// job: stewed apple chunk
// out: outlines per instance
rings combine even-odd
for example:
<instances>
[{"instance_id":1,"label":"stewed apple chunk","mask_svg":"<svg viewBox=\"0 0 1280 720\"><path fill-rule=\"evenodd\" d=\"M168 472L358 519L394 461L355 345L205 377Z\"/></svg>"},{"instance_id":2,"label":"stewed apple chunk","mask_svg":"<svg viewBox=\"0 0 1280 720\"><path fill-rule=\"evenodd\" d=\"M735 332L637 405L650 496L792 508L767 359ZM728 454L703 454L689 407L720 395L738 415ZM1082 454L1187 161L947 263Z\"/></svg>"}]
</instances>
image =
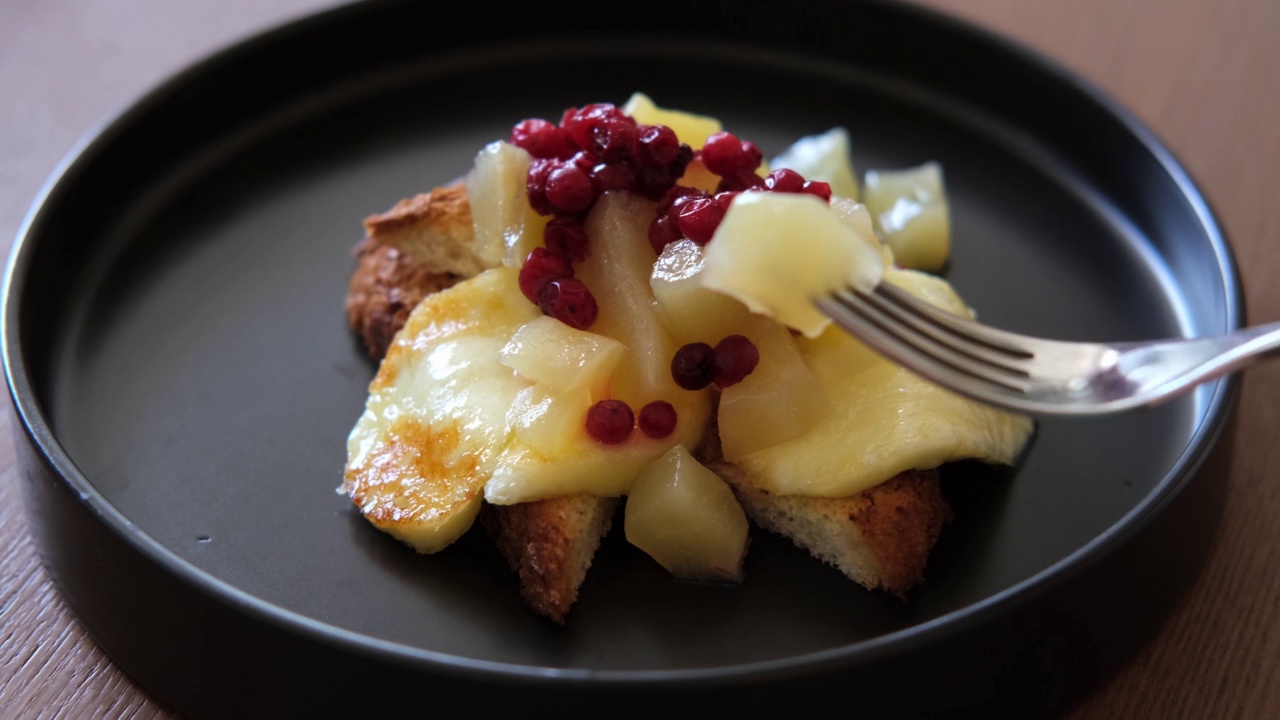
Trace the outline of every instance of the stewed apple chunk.
<instances>
[{"instance_id":1,"label":"stewed apple chunk","mask_svg":"<svg viewBox=\"0 0 1280 720\"><path fill-rule=\"evenodd\" d=\"M843 221L823 200L808 193L741 193L733 201L705 251L702 285L737 298L753 311L770 315L810 337L817 337L831 322L812 303L826 293L849 286L868 291L879 282L884 266L874 243L862 237L852 225Z\"/></svg>"},{"instance_id":2,"label":"stewed apple chunk","mask_svg":"<svg viewBox=\"0 0 1280 720\"><path fill-rule=\"evenodd\" d=\"M665 125L674 131L681 142L689 145L694 150L700 150L708 137L723 130L719 119L711 117L658 107L647 95L638 92L633 94L621 110L631 116L638 123L650 125Z\"/></svg>"},{"instance_id":3,"label":"stewed apple chunk","mask_svg":"<svg viewBox=\"0 0 1280 720\"><path fill-rule=\"evenodd\" d=\"M724 459L733 462L750 453L792 440L808 431L818 420L832 410L824 389L802 359L789 332L769 318L754 316L748 335L759 350L759 363L745 379L722 390L718 412L718 425Z\"/></svg>"},{"instance_id":4,"label":"stewed apple chunk","mask_svg":"<svg viewBox=\"0 0 1280 720\"><path fill-rule=\"evenodd\" d=\"M548 219L533 211L529 204L526 187L531 158L527 151L505 142L499 141L488 145L477 155L474 166L466 181L473 217L476 251L487 267L494 267L500 264L519 269L534 248L541 246Z\"/></svg>"},{"instance_id":5,"label":"stewed apple chunk","mask_svg":"<svg viewBox=\"0 0 1280 720\"><path fill-rule=\"evenodd\" d=\"M843 128L834 128L824 134L803 137L772 161L771 166L776 169L786 168L797 172L809 179L828 183L834 196L857 200L859 196L859 186L850 156L850 142L848 134Z\"/></svg>"},{"instance_id":6,"label":"stewed apple chunk","mask_svg":"<svg viewBox=\"0 0 1280 720\"><path fill-rule=\"evenodd\" d=\"M941 166L934 161L914 168L894 171L868 171L864 199L884 241L893 251L897 262L904 267L936 273L946 264L950 246L950 224L948 204L943 183Z\"/></svg>"},{"instance_id":7,"label":"stewed apple chunk","mask_svg":"<svg viewBox=\"0 0 1280 720\"><path fill-rule=\"evenodd\" d=\"M566 393L585 388L595 394L601 393L608 384L611 374L626 354L626 347L616 340L599 334L575 329L551 317L542 316L518 328L500 352L500 362L513 369L526 379L545 385L553 391Z\"/></svg>"},{"instance_id":8,"label":"stewed apple chunk","mask_svg":"<svg viewBox=\"0 0 1280 720\"><path fill-rule=\"evenodd\" d=\"M744 333L751 323L751 313L739 300L703 286L698 277L704 267L704 249L691 240L685 239L667 245L653 267L650 284L663 320L678 345L696 342L713 342L728 335Z\"/></svg>"},{"instance_id":9,"label":"stewed apple chunk","mask_svg":"<svg viewBox=\"0 0 1280 720\"><path fill-rule=\"evenodd\" d=\"M643 469L632 484L625 511L625 533L628 541L648 554L676 577L687 580L741 582L742 564L748 540L748 524L744 512L729 488L718 476L702 465L683 446L676 446Z\"/></svg>"}]
</instances>

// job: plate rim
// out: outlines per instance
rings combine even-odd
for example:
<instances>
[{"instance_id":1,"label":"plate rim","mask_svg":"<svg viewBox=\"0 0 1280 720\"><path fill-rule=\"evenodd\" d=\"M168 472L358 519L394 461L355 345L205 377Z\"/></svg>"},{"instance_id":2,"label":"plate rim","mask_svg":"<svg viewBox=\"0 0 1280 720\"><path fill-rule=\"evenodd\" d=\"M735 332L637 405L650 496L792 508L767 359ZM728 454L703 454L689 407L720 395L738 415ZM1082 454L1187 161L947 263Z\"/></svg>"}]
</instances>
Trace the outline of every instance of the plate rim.
<instances>
[{"instance_id":1,"label":"plate rim","mask_svg":"<svg viewBox=\"0 0 1280 720\"><path fill-rule=\"evenodd\" d=\"M532 682L574 685L699 685L709 681L749 681L847 667L896 655L947 638L990 619L1081 573L1141 530L1181 492L1216 445L1234 411L1242 385L1237 374L1213 382L1197 424L1181 454L1152 490L1112 525L1060 560L1027 578L961 608L901 630L836 647L760 661L700 668L648 670L597 670L520 664L466 657L376 638L311 618L262 599L212 575L174 553L129 520L81 472L57 438L35 395L21 345L20 308L35 245L58 197L130 124L191 80L220 67L238 55L344 16L380 13L379 4L349 0L229 41L169 76L91 126L62 158L33 200L19 228L6 262L0 305L0 350L15 416L27 440L81 504L114 535L147 560L206 595L248 613L257 619L358 654L374 654L393 664L425 665L431 672L483 681ZM1244 326L1246 311L1238 263L1207 196L1156 133L1123 105L1088 80L1048 56L986 28L933 8L890 0L858 0L864 4L889 7L953 34L965 35L1014 56L1019 63L1076 90L1120 124L1154 158L1192 208L1217 259L1224 292L1226 323L1232 329Z\"/></svg>"}]
</instances>

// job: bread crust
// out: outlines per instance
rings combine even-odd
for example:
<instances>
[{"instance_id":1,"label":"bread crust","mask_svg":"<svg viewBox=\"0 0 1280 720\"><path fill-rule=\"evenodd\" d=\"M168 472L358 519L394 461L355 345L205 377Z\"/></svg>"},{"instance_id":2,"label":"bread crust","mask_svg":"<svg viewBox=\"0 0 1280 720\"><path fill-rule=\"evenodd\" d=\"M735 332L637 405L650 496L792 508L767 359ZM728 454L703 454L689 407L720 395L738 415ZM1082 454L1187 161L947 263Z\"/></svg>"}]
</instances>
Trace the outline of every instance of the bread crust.
<instances>
[{"instance_id":1,"label":"bread crust","mask_svg":"<svg viewBox=\"0 0 1280 720\"><path fill-rule=\"evenodd\" d=\"M462 279L460 275L444 272L434 272L399 250L368 237L358 244L354 250L357 266L350 279L345 304L345 314L348 323L361 340L369 356L376 361L384 357L396 332L404 325L410 313L425 296L452 286Z\"/></svg>"},{"instance_id":2,"label":"bread crust","mask_svg":"<svg viewBox=\"0 0 1280 720\"><path fill-rule=\"evenodd\" d=\"M563 624L567 613L577 599L578 591L601 541L610 528L619 500L614 498L577 495L512 505L488 505L481 514L481 522L488 534L519 578L521 596L535 612L557 623Z\"/></svg>"}]
</instances>

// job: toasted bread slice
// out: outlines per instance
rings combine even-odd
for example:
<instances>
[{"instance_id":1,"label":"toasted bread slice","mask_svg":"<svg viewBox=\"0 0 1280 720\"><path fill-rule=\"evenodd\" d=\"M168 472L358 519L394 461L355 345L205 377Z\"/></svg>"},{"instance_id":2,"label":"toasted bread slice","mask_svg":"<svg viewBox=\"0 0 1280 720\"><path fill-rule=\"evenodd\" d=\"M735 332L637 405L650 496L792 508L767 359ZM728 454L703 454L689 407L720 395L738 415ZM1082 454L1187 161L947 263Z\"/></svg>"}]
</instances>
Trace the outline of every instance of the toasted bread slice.
<instances>
[{"instance_id":1,"label":"toasted bread slice","mask_svg":"<svg viewBox=\"0 0 1280 720\"><path fill-rule=\"evenodd\" d=\"M503 506L489 504L481 514L482 524L508 563L519 576L522 597L536 613L561 624L574 602L601 540L610 528L619 500L586 495L576 495L560 498Z\"/></svg>"},{"instance_id":2,"label":"toasted bread slice","mask_svg":"<svg viewBox=\"0 0 1280 720\"><path fill-rule=\"evenodd\" d=\"M419 300L483 270L473 251L471 216L463 185L437 189L400 202L386 213L365 220L367 236L356 248L357 267L350 280L346 304L346 318L372 358L379 361ZM522 598L539 614L561 624L572 605L599 543L610 527L618 499L582 495L506 506L487 506L481 516L482 524L520 580Z\"/></svg>"},{"instance_id":3,"label":"toasted bread slice","mask_svg":"<svg viewBox=\"0 0 1280 720\"><path fill-rule=\"evenodd\" d=\"M740 468L722 460L713 430L698 456L730 485L753 523L783 535L869 589L881 589L902 596L922 580L927 557L952 512L941 493L937 471L908 471L877 487L846 498L787 497L774 495L756 488ZM457 185L401 201L392 210L364 221L368 236L357 249L359 265L351 280L346 309L349 323L363 339L372 358L379 359L419 299L482 270L473 250L470 210L464 187ZM619 499L579 495L508 506L488 505L480 517L483 525L520 580L522 597L539 615L563 623L601 540L609 528Z\"/></svg>"}]
</instances>

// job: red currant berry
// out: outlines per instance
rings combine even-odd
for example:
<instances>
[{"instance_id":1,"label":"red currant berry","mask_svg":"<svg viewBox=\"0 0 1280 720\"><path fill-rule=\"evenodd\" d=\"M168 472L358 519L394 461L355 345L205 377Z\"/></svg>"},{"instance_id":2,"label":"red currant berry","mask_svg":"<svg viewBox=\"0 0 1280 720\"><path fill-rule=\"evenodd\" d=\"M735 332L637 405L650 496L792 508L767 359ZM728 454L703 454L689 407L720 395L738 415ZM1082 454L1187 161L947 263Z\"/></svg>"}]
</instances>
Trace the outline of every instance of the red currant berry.
<instances>
[{"instance_id":1,"label":"red currant berry","mask_svg":"<svg viewBox=\"0 0 1280 720\"><path fill-rule=\"evenodd\" d=\"M544 244L551 253L565 257L575 262L580 262L586 259L590 254L588 237L585 228L581 219L573 216L556 217L549 222L544 231Z\"/></svg>"},{"instance_id":2,"label":"red currant berry","mask_svg":"<svg viewBox=\"0 0 1280 720\"><path fill-rule=\"evenodd\" d=\"M517 124L512 130L510 143L527 151L535 158L565 159L572 156L577 150L571 138L560 128L546 120L538 119L526 119Z\"/></svg>"},{"instance_id":3,"label":"red currant berry","mask_svg":"<svg viewBox=\"0 0 1280 720\"><path fill-rule=\"evenodd\" d=\"M566 277L549 281L542 289L538 297L538 304L543 313L553 317L571 327L581 330L587 330L595 321L598 314L597 302L589 289L580 281L571 277Z\"/></svg>"},{"instance_id":4,"label":"red currant berry","mask_svg":"<svg viewBox=\"0 0 1280 720\"><path fill-rule=\"evenodd\" d=\"M629 164L619 163L604 163L596 165L592 170L591 175L602 193L611 190L624 190L630 192L636 192L638 188L638 183L634 169Z\"/></svg>"},{"instance_id":5,"label":"red currant berry","mask_svg":"<svg viewBox=\"0 0 1280 720\"><path fill-rule=\"evenodd\" d=\"M699 245L704 245L710 241L723 218L725 213L724 209L712 199L700 198L686 202L679 210L679 227L683 235Z\"/></svg>"},{"instance_id":6,"label":"red currant berry","mask_svg":"<svg viewBox=\"0 0 1280 720\"><path fill-rule=\"evenodd\" d=\"M806 182L799 173L789 169L783 168L771 172L764 180L765 188L776 192L793 193L801 193Z\"/></svg>"},{"instance_id":7,"label":"red currant berry","mask_svg":"<svg viewBox=\"0 0 1280 720\"><path fill-rule=\"evenodd\" d=\"M525 297L536 304L540 302L540 296L547 284L555 280L573 277L573 271L568 256L552 252L545 248L535 248L529 255L519 271L518 284Z\"/></svg>"},{"instance_id":8,"label":"red currant berry","mask_svg":"<svg viewBox=\"0 0 1280 720\"><path fill-rule=\"evenodd\" d=\"M714 351L712 347L705 343L690 343L680 348L675 354L672 361L672 376L677 385L687 390L701 390L711 383L715 376Z\"/></svg>"},{"instance_id":9,"label":"red currant berry","mask_svg":"<svg viewBox=\"0 0 1280 720\"><path fill-rule=\"evenodd\" d=\"M581 212L589 208L596 198L596 188L588 172L573 164L559 166L550 172L546 179L545 193L547 201L558 212L569 214Z\"/></svg>"},{"instance_id":10,"label":"red currant berry","mask_svg":"<svg viewBox=\"0 0 1280 720\"><path fill-rule=\"evenodd\" d=\"M667 245L680 240L683 236L679 227L678 221L665 214L655 217L649 228L648 237L650 243L656 254L661 255Z\"/></svg>"},{"instance_id":11,"label":"red currant berry","mask_svg":"<svg viewBox=\"0 0 1280 720\"><path fill-rule=\"evenodd\" d=\"M822 199L826 202L830 201L832 193L829 183L818 181L806 181L802 187L801 192L814 195Z\"/></svg>"},{"instance_id":12,"label":"red currant berry","mask_svg":"<svg viewBox=\"0 0 1280 720\"><path fill-rule=\"evenodd\" d=\"M535 159L531 164L527 176L526 185L528 200L532 208L541 215L548 215L552 213L553 209L546 196L546 185L549 174L558 166L556 161L548 159Z\"/></svg>"},{"instance_id":13,"label":"red currant berry","mask_svg":"<svg viewBox=\"0 0 1280 720\"><path fill-rule=\"evenodd\" d=\"M751 340L741 335L730 335L721 340L713 350L714 381L721 388L729 387L741 381L755 369L759 361L759 351Z\"/></svg>"},{"instance_id":14,"label":"red currant berry","mask_svg":"<svg viewBox=\"0 0 1280 720\"><path fill-rule=\"evenodd\" d=\"M677 160L680 154L680 144L675 133L671 128L661 125L647 125L638 127L637 143L633 155L637 163L654 166L668 166Z\"/></svg>"},{"instance_id":15,"label":"red currant berry","mask_svg":"<svg viewBox=\"0 0 1280 720\"><path fill-rule=\"evenodd\" d=\"M633 412L625 402L614 399L600 400L589 408L586 419L586 428L589 435L598 441L607 444L616 444L626 441L631 434L635 424Z\"/></svg>"},{"instance_id":16,"label":"red currant berry","mask_svg":"<svg viewBox=\"0 0 1280 720\"><path fill-rule=\"evenodd\" d=\"M654 401L647 404L641 409L638 420L638 426L644 434L652 438L659 439L667 437L674 431L677 421L677 412L671 404L665 401Z\"/></svg>"},{"instance_id":17,"label":"red currant berry","mask_svg":"<svg viewBox=\"0 0 1280 720\"><path fill-rule=\"evenodd\" d=\"M762 153L754 143L740 141L736 136L727 132L720 132L709 136L701 151L702 161L710 171L723 177L732 176L755 171L760 165L763 159Z\"/></svg>"},{"instance_id":18,"label":"red currant berry","mask_svg":"<svg viewBox=\"0 0 1280 720\"><path fill-rule=\"evenodd\" d=\"M746 171L736 174L722 177L722 178L716 189L717 194L724 192L740 192L764 188L764 179L760 177L753 171Z\"/></svg>"}]
</instances>

